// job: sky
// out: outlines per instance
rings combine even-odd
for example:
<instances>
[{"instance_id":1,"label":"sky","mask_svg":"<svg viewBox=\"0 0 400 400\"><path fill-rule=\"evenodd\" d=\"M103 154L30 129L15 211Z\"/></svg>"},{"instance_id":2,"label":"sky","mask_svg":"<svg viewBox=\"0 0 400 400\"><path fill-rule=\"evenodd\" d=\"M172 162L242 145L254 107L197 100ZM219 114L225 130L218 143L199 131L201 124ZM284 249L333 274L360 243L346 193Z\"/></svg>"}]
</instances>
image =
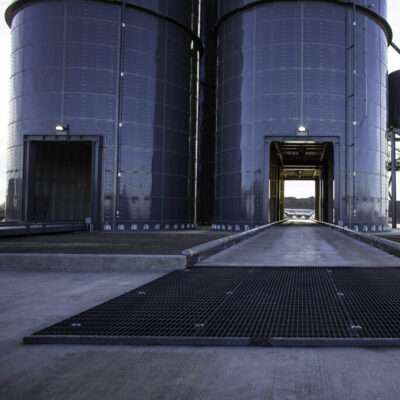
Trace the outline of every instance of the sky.
<instances>
[{"instance_id":1,"label":"sky","mask_svg":"<svg viewBox=\"0 0 400 400\"><path fill-rule=\"evenodd\" d=\"M302 182L296 181L288 180L284 182L284 191L285 197L293 197L302 198L315 197L315 181L300 181ZM299 192L301 192L301 196L299 196Z\"/></svg>"},{"instance_id":2,"label":"sky","mask_svg":"<svg viewBox=\"0 0 400 400\"><path fill-rule=\"evenodd\" d=\"M6 154L8 130L8 107L10 64L10 32L9 28L5 22L3 16L6 8L11 2L11 0L0 0L0 54L2 55L0 58L0 204L5 200L6 182ZM400 0L388 0L388 20L393 30L393 42L400 46ZM308 197L310 192L306 185L299 184L291 186L290 192L286 193L286 196L304 197ZM400 69L400 55L391 48L389 50L389 72ZM398 184L398 189L397 198L400 199L400 184ZM398 182L400 182L400 173L398 173Z\"/></svg>"}]
</instances>

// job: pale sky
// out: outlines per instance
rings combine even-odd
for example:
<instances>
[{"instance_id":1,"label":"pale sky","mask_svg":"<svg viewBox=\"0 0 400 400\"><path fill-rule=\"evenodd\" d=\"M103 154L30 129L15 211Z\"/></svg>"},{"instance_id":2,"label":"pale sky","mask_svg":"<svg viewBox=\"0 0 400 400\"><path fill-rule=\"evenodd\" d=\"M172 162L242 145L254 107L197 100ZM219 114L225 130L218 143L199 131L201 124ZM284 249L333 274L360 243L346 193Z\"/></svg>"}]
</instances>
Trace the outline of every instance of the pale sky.
<instances>
[{"instance_id":1,"label":"pale sky","mask_svg":"<svg viewBox=\"0 0 400 400\"><path fill-rule=\"evenodd\" d=\"M315 196L315 181L294 181L288 180L284 182L284 193L285 197L289 197L306 198ZM298 193L301 192L301 195Z\"/></svg>"},{"instance_id":2,"label":"pale sky","mask_svg":"<svg viewBox=\"0 0 400 400\"><path fill-rule=\"evenodd\" d=\"M0 0L0 52L3 56L0 57L0 145L0 203L5 200L6 182L5 174L6 168L6 156L8 121L8 107L10 64L9 54L10 54L10 31L3 17L5 9L11 2L11 0ZM388 19L393 31L394 43L400 46L400 0L388 0ZM400 55L391 48L389 50L389 73L400 68ZM290 193L286 193L286 196L306 197L310 194L305 186L303 191L301 183L297 186L294 186ZM397 198L400 199L400 184L398 184L398 191ZM398 174L398 183L400 178L400 174Z\"/></svg>"}]
</instances>

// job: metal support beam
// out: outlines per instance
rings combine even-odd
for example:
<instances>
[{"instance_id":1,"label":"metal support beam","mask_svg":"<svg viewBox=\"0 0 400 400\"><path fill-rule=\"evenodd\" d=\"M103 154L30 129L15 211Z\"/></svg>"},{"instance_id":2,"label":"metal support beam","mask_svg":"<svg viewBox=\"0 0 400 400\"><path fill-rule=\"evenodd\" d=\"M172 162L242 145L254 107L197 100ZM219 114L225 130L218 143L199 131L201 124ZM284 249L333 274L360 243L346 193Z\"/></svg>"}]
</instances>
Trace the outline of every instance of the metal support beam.
<instances>
[{"instance_id":1,"label":"metal support beam","mask_svg":"<svg viewBox=\"0 0 400 400\"><path fill-rule=\"evenodd\" d=\"M395 229L397 228L397 218L396 207L397 203L396 194L396 143L396 131L392 129L391 136L391 160L392 182L392 228Z\"/></svg>"},{"instance_id":2,"label":"metal support beam","mask_svg":"<svg viewBox=\"0 0 400 400\"><path fill-rule=\"evenodd\" d=\"M390 44L392 48L400 54L400 49L395 43L391 42L391 44Z\"/></svg>"}]
</instances>

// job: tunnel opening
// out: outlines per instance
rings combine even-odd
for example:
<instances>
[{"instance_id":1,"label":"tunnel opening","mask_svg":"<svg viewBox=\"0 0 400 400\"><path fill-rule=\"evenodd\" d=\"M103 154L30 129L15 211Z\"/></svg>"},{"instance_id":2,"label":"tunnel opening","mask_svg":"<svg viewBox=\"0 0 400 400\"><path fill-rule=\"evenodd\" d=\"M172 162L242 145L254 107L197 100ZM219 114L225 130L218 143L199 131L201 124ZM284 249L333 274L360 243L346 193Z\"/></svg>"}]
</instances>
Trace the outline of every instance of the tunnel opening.
<instances>
[{"instance_id":1,"label":"tunnel opening","mask_svg":"<svg viewBox=\"0 0 400 400\"><path fill-rule=\"evenodd\" d=\"M93 193L94 189L93 178L94 144L90 141L31 141L26 146L26 188L26 201L25 220L32 222L62 222L83 221L87 218L92 218L94 209L93 204Z\"/></svg>"},{"instance_id":2,"label":"tunnel opening","mask_svg":"<svg viewBox=\"0 0 400 400\"><path fill-rule=\"evenodd\" d=\"M327 142L299 141L287 141L283 142L272 142L270 149L270 166L269 189L270 190L269 219L271 222L281 220L286 217L295 217L314 218L321 221L333 223L335 218L334 203L335 192L334 191L335 184L334 173L334 148L333 143ZM303 187L311 181L315 183L313 192L314 204L310 212L291 212L290 209L294 209L285 200L285 187L288 187L287 182L297 182L299 188ZM304 191L300 190L298 196L304 196ZM303 207L297 206L296 209L303 209Z\"/></svg>"}]
</instances>

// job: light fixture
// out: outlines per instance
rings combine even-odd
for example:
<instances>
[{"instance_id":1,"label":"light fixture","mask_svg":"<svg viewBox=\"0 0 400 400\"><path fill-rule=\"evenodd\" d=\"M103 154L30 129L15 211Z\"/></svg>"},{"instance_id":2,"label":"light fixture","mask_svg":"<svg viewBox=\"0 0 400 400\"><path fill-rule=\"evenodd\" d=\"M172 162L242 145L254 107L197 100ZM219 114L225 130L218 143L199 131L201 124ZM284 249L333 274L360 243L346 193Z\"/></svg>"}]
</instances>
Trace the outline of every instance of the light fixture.
<instances>
[{"instance_id":1,"label":"light fixture","mask_svg":"<svg viewBox=\"0 0 400 400\"><path fill-rule=\"evenodd\" d=\"M305 125L301 124L300 124L297 129L297 135L300 136L307 136L307 129Z\"/></svg>"},{"instance_id":2,"label":"light fixture","mask_svg":"<svg viewBox=\"0 0 400 400\"><path fill-rule=\"evenodd\" d=\"M304 125L300 125L298 128L298 132L306 132L307 130L307 129Z\"/></svg>"},{"instance_id":3,"label":"light fixture","mask_svg":"<svg viewBox=\"0 0 400 400\"><path fill-rule=\"evenodd\" d=\"M59 132L67 132L68 130L68 125L57 124L55 127L56 131Z\"/></svg>"}]
</instances>

